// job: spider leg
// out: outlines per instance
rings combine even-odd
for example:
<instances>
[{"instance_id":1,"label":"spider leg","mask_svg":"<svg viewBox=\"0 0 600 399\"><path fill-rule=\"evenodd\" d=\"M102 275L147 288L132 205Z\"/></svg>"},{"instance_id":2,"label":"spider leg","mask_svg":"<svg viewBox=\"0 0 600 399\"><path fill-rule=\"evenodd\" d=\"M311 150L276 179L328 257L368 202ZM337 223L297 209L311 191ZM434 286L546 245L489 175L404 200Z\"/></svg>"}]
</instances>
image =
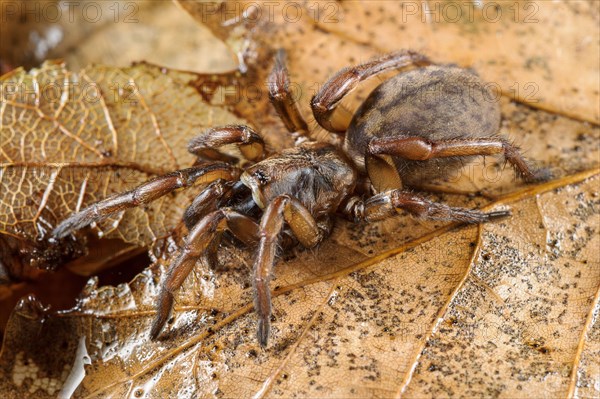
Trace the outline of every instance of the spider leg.
<instances>
[{"instance_id":1,"label":"spider leg","mask_svg":"<svg viewBox=\"0 0 600 399\"><path fill-rule=\"evenodd\" d=\"M250 127L242 125L227 125L208 129L197 136L191 139L188 145L188 151L205 159L215 160L219 160L228 162L235 158L220 152L217 148L226 145L233 144L237 144L240 151L245 158L251 161L257 161L263 158L265 145L263 139L253 130Z\"/></svg>"},{"instance_id":2,"label":"spider leg","mask_svg":"<svg viewBox=\"0 0 600 399\"><path fill-rule=\"evenodd\" d=\"M301 114L299 109L290 89L290 84L289 73L285 64L285 51L281 49L277 51L273 68L269 75L267 84L269 92L269 98L278 115L279 115L289 132L293 134L296 141L302 137L310 138L308 126Z\"/></svg>"},{"instance_id":3,"label":"spider leg","mask_svg":"<svg viewBox=\"0 0 600 399\"><path fill-rule=\"evenodd\" d=\"M218 179L212 183L199 193L184 213L183 219L189 231L203 218L209 213L215 211L224 206L233 205L229 203L243 191L246 187L238 181L227 181L224 179ZM222 238L219 234L206 249L204 256L204 260L212 269L216 269L218 264L218 249ZM245 209L241 209L241 213L245 213ZM234 210L239 211L236 206Z\"/></svg>"},{"instance_id":4,"label":"spider leg","mask_svg":"<svg viewBox=\"0 0 600 399\"><path fill-rule=\"evenodd\" d=\"M341 100L357 86L362 81L368 78L384 72L409 66L424 66L432 64L428 58L418 53L411 51L398 51L400 52L391 53L351 68L345 68L341 70L326 82L323 86L311 100L311 106L316 121L326 130L336 133L343 133L352 117L350 114L342 116L344 123L336 123L332 119L333 114Z\"/></svg>"},{"instance_id":5,"label":"spider leg","mask_svg":"<svg viewBox=\"0 0 600 399\"><path fill-rule=\"evenodd\" d=\"M157 177L126 192L114 195L95 203L72 215L63 221L53 230L51 235L52 239L62 238L74 231L92 223L96 222L123 210L151 202L177 189L189 187L196 182L207 183L220 178L231 179L237 179L241 173L239 169L224 163L207 163L189 168L176 171Z\"/></svg>"},{"instance_id":6,"label":"spider leg","mask_svg":"<svg viewBox=\"0 0 600 399\"><path fill-rule=\"evenodd\" d=\"M222 239L222 234L216 234L212 241L208 244L203 254L202 260L206 263L210 269L214 270L218 270L218 252Z\"/></svg>"},{"instance_id":7,"label":"spider leg","mask_svg":"<svg viewBox=\"0 0 600 399\"><path fill-rule=\"evenodd\" d=\"M260 226L260 238L258 251L254 267L255 308L259 318L258 327L258 340L262 347L267 345L270 327L271 305L271 294L269 288L269 283L274 264L277 249L280 242L284 220L289 226L296 238L307 248L313 247L319 243L323 237L323 233L315 220L308 210L297 200L286 195L282 195L275 198L268 206L262 218Z\"/></svg>"},{"instance_id":8,"label":"spider leg","mask_svg":"<svg viewBox=\"0 0 600 399\"><path fill-rule=\"evenodd\" d=\"M218 209L220 205L234 194L232 190L235 183L235 181L228 181L224 179L218 179L211 183L195 197L190 206L185 211L183 217L184 222L187 228L191 230L202 218L210 212Z\"/></svg>"},{"instance_id":9,"label":"spider leg","mask_svg":"<svg viewBox=\"0 0 600 399\"><path fill-rule=\"evenodd\" d=\"M353 197L347 202L342 211L345 216L356 221L364 221L371 222L381 220L395 216L403 210L419 218L434 220L457 221L468 223L478 223L485 222L510 215L510 211L501 211L485 212L455 207L451 207L447 205L435 202L405 190L398 189L376 194L365 201L358 197Z\"/></svg>"},{"instance_id":10,"label":"spider leg","mask_svg":"<svg viewBox=\"0 0 600 399\"><path fill-rule=\"evenodd\" d=\"M247 245L254 245L258 238L258 225L254 220L230 209L225 208L211 213L205 217L191 229L178 256L171 264L161 288L156 316L151 327L150 336L152 340L157 338L170 316L173 307L174 299L173 293L180 287L195 265L199 258L215 247L215 240L219 240L223 232L227 230Z\"/></svg>"},{"instance_id":11,"label":"spider leg","mask_svg":"<svg viewBox=\"0 0 600 399\"><path fill-rule=\"evenodd\" d=\"M535 169L522 155L517 147L501 137L453 139L440 141L432 141L421 137L411 136L397 136L390 137L375 138L371 140L368 150L369 154L377 155L381 154L397 156L410 160L417 160L421 161L436 158L502 154L520 176L527 181L542 181L550 178L549 172L544 169Z\"/></svg>"}]
</instances>

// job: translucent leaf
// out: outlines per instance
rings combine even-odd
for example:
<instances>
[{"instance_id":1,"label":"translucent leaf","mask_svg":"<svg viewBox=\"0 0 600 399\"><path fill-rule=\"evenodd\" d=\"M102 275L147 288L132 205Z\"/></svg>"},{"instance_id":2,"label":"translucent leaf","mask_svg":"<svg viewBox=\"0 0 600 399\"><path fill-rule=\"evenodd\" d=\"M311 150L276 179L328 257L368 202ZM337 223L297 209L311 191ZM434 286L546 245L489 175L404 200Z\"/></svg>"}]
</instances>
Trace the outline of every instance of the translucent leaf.
<instances>
[{"instance_id":1,"label":"translucent leaf","mask_svg":"<svg viewBox=\"0 0 600 399\"><path fill-rule=\"evenodd\" d=\"M221 270L211 270L200 262L177 294L174 316L163 339L151 343L147 336L161 279L173 253L168 252L129 284L101 288L91 279L74 309L56 314L45 310L36 299L26 298L14 312L7 328L0 360L0 391L15 396L54 397L61 388L77 397L438 397L594 397L599 395L600 229L599 204L598 55L598 7L594 2L521 2L499 4L505 16L516 6L521 14L517 24L510 17L493 24L481 14L491 2L475 2L474 21L448 22L449 13L439 22L421 20L425 5L443 7L445 2L298 2L284 15L280 4L268 16L266 2L245 2L226 14L204 2L179 2L237 53L244 74L221 74L211 80L205 75L182 74L143 65L136 67L152 71L147 80L171 78L176 83L170 101L176 101L189 86L204 94L202 106L226 103L228 111L259 128L274 149L289 145L289 138L265 98L264 83L275 48L284 47L304 115L310 117L309 98L332 72L383 52L408 47L422 51L437 61L473 66L487 81L498 84L503 117L502 132L522 146L530 157L555 171L555 181L530 187L516 180L510 171L491 159L466 165L459 175L442 182L424 182L437 191L441 201L460 206L511 207L512 217L482 226L456 228L402 217L371 225L353 225L338 219L333 234L317 250L288 253L277 265L274 281L274 320L270 345L265 351L257 345L249 275L254 251L227 244L221 250ZM237 102L220 94L252 86L263 96L251 103L243 94ZM188 200L180 194L145 213L149 218L166 216L166 209ZM368 83L346 104L351 110L377 81ZM74 384L88 353L90 363L79 386ZM263 6L263 19L254 20L249 4ZM535 11L537 23L525 24L525 13ZM303 12L298 20L290 19L296 6ZM116 232L133 224L122 220ZM206 95L206 88L217 88L216 95ZM185 151L185 139L182 146L173 146L173 151ZM457 192L482 194L473 196L452 195Z\"/></svg>"},{"instance_id":2,"label":"translucent leaf","mask_svg":"<svg viewBox=\"0 0 600 399\"><path fill-rule=\"evenodd\" d=\"M244 108L246 114L252 114L247 100L242 100L235 94L242 81L234 73L218 75L202 75L171 71L147 64L141 64L128 68L93 66L78 73L68 72L62 63L48 62L41 68L28 73L19 69L2 77L1 85L3 102L0 111L2 134L0 138L0 179L3 194L0 200L0 239L8 249L2 253L3 263L10 264L16 253L26 252L25 264L36 257L45 261L44 267L51 267L81 252L85 242L64 244L60 249L48 248L44 239L52 228L69 214L111 194L125 191L155 176L192 165L195 158L187 152L187 141L207 127L233 123L253 124L253 118L246 118L233 107ZM183 210L189 202L192 191L160 199L146 207L131 210L101 223L97 230L104 236L118 238L137 245L148 245L166 236L179 224Z\"/></svg>"}]
</instances>

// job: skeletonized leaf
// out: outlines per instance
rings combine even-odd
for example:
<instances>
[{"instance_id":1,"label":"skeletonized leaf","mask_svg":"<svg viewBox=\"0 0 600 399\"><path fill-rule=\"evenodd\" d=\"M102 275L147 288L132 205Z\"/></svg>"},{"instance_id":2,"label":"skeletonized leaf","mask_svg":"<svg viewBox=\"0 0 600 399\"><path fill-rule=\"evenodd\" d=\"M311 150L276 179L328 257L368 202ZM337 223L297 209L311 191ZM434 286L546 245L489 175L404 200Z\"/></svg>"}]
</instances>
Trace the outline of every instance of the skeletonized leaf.
<instances>
[{"instance_id":1,"label":"skeletonized leaf","mask_svg":"<svg viewBox=\"0 0 600 399\"><path fill-rule=\"evenodd\" d=\"M69 72L62 64L49 62L41 68L28 73L20 69L4 76L1 83L3 101L0 110L2 133L0 137L0 180L3 188L0 203L0 235L10 249L2 253L6 263L24 247L32 259L37 257L46 262L40 266L49 267L79 250L71 248L60 250L49 249L44 239L53 227L71 213L111 194L125 191L155 176L192 165L195 158L187 152L187 141L207 127L232 123L253 123L237 114L231 105L245 107L247 103L223 91L240 84L234 74L202 75L175 72L144 64L122 69L95 65L78 73ZM147 245L168 234L180 221L183 210L190 199L189 193L159 200L144 208L134 209L100 224L99 229L105 235L139 245Z\"/></svg>"},{"instance_id":2,"label":"skeletonized leaf","mask_svg":"<svg viewBox=\"0 0 600 399\"><path fill-rule=\"evenodd\" d=\"M309 116L308 99L327 76L341 67L365 60L379 52L409 47L425 51L436 60L475 67L486 80L499 83L503 93L528 103L524 83L538 83L540 102L530 105L560 113L546 112L500 98L503 115L502 133L518 142L532 158L553 169L558 180L538 186L525 186L497 163L478 161L435 188L448 191L479 192L494 200L487 207L511 205L514 216L493 224L459 229L400 217L384 223L356 226L339 220L332 236L317 250L290 254L278 263L275 279L273 336L266 352L257 347L249 273L253 251L227 246L220 257L224 270L210 270L200 263L177 294L177 306L167 334L154 344L147 337L161 275L169 263L168 255L127 285L98 288L92 280L74 310L48 316L34 299L26 300L16 310L8 326L0 362L3 377L0 390L18 397L30 394L53 397L60 388L75 390L74 397L229 397L268 396L355 397L492 396L515 397L598 396L598 289L600 285L598 177L599 135L597 126L572 119L596 121L598 94L589 89L597 79L597 58L593 52L596 11L594 3L537 2L540 24L478 22L459 24L421 22L422 9L416 8L415 20L401 21L409 2L378 2L367 8L367 2L323 2L316 15L311 2L297 3L303 15L294 22L277 7L269 24L233 14L206 8L206 2L179 2L240 54L247 73L236 82L262 89L273 49L282 46L289 52L289 66L305 116ZM232 108L264 133L276 149L286 143L281 124L263 97L252 103L243 98ZM477 206L483 198L444 195L440 199L453 205ZM83 342L91 362L80 385L63 385L81 372ZM568 21L579 11L579 22L554 27L557 18ZM201 78L192 84L196 89L209 87ZM221 82L235 74L218 77L216 87L229 86ZM519 93L511 93L512 81L518 82ZM558 48L567 42L578 43L579 47ZM562 39L556 43L546 38L554 33ZM336 18L326 23L332 9ZM570 74L577 62L578 76ZM353 98L360 100L367 88Z\"/></svg>"}]
</instances>

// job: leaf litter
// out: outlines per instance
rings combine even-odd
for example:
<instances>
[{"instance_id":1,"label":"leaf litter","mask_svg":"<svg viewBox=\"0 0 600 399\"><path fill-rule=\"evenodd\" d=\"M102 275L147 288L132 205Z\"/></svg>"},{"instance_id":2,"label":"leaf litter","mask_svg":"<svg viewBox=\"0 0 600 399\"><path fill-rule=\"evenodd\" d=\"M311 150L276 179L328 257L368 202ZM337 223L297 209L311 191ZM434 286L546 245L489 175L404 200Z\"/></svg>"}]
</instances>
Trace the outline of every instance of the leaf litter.
<instances>
[{"instance_id":1,"label":"leaf litter","mask_svg":"<svg viewBox=\"0 0 600 399\"><path fill-rule=\"evenodd\" d=\"M279 262L274 297L275 316L273 345L263 352L255 342L248 274L250 253L229 246L221 258L225 270L208 270L201 264L179 292L176 311L165 339L152 344L146 338L162 271L169 265L169 251L129 284L98 288L92 279L73 310L50 314L34 298L25 299L16 309L7 328L0 363L5 378L1 390L17 395L29 392L52 395L43 381L65 381L82 336L92 362L74 397L255 396L425 396L476 395L522 397L534 395L584 397L598 393L598 288L600 284L598 257L598 127L575 119L598 121L583 105L575 113L565 112L555 100L562 97L554 92L533 107L552 110L547 112L502 99L503 131L529 150L528 155L553 168L559 179L544 185L514 187L514 178L497 163L470 165L456 179L438 184L473 192L484 191L494 200L489 206L510 204L514 216L493 224L458 229L402 218L372 226L352 226L340 221L333 236L315 252L295 252ZM291 45L299 38L327 50L344 43L341 55L322 54L320 59L332 60L313 72L321 80L340 66L352 63L350 53L366 59L385 46L348 39L348 23L334 25L338 31L325 33L321 25L303 23L283 25L290 32L271 45L289 48L291 73L303 88L315 81L293 65L306 65L320 53ZM283 131L267 105L264 114L252 120L247 103L234 108L234 115L263 128L275 148L286 143L274 133ZM124 72L150 85L164 70L143 63ZM196 87L206 87L207 76L166 71L166 77L176 76ZM455 205L482 206L481 198L439 194L442 199ZM28 379L14 380L15 363L35 371ZM214 31L234 48L249 42L231 40L229 27ZM152 121L141 117L144 129L114 129L117 135L125 131L155 132ZM127 222L128 212L111 234L145 225ZM215 77L218 86L241 78L234 73ZM215 97L197 98L198 90L189 97L204 109ZM142 211L146 222L166 211L160 208ZM35 228L31 223L16 234L33 240ZM248 74L250 81L264 75L266 66ZM148 245L161 234L149 234L137 242ZM175 215L163 231L172 230L179 222ZM153 112L162 131L164 113ZM57 210L57 220L72 209ZM342 6L354 7L359 2L343 2ZM173 145L173 151L183 151L186 147ZM456 61L470 63L467 56Z\"/></svg>"}]
</instances>

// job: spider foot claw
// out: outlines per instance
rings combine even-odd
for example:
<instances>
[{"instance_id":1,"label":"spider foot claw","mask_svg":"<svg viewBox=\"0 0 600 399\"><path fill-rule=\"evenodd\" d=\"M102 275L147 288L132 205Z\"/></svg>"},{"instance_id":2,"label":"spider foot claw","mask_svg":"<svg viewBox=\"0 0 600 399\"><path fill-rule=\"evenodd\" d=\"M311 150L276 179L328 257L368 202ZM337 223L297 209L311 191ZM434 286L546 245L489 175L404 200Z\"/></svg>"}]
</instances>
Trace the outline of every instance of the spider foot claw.
<instances>
[{"instance_id":1,"label":"spider foot claw","mask_svg":"<svg viewBox=\"0 0 600 399\"><path fill-rule=\"evenodd\" d=\"M499 211L494 211L486 213L486 217L487 216L489 220L498 219L510 216L511 215L511 211L509 210L497 210Z\"/></svg>"},{"instance_id":2,"label":"spider foot claw","mask_svg":"<svg viewBox=\"0 0 600 399\"><path fill-rule=\"evenodd\" d=\"M545 182L550 180L554 177L553 174L549 168L538 168L532 175L526 179L529 182L536 183Z\"/></svg>"},{"instance_id":3,"label":"spider foot claw","mask_svg":"<svg viewBox=\"0 0 600 399\"><path fill-rule=\"evenodd\" d=\"M152 341L156 340L160 334L168 320L170 316L174 301L173 293L165 290L160 294L157 314L152 324L149 336Z\"/></svg>"},{"instance_id":4,"label":"spider foot claw","mask_svg":"<svg viewBox=\"0 0 600 399\"><path fill-rule=\"evenodd\" d=\"M258 323L257 337L261 347L265 348L267 345L269 336L270 326L270 322L268 317L260 317Z\"/></svg>"},{"instance_id":5,"label":"spider foot claw","mask_svg":"<svg viewBox=\"0 0 600 399\"><path fill-rule=\"evenodd\" d=\"M71 217L66 219L53 229L50 236L52 240L56 240L61 239L67 236L73 232L82 228L91 223L90 219L83 217L77 217L81 215L78 212Z\"/></svg>"}]
</instances>

